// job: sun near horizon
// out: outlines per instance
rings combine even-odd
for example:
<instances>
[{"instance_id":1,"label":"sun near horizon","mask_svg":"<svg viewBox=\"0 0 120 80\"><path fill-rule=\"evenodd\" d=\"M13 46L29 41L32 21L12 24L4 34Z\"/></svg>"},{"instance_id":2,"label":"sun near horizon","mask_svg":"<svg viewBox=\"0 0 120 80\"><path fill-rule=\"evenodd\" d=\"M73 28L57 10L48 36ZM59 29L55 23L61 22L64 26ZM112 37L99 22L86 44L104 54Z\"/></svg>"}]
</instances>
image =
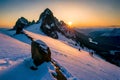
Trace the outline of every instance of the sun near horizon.
<instances>
[{"instance_id":1,"label":"sun near horizon","mask_svg":"<svg viewBox=\"0 0 120 80\"><path fill-rule=\"evenodd\" d=\"M71 27L73 23L70 21L69 20L68 25Z\"/></svg>"}]
</instances>

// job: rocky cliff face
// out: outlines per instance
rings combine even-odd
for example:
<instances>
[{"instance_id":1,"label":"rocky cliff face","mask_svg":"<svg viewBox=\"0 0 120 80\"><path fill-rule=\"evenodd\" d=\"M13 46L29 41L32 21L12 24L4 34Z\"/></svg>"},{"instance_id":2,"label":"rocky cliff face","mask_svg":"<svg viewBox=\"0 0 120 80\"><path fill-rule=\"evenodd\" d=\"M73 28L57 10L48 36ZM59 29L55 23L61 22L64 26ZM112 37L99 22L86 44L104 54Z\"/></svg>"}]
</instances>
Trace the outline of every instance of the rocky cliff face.
<instances>
[{"instance_id":1,"label":"rocky cliff face","mask_svg":"<svg viewBox=\"0 0 120 80\"><path fill-rule=\"evenodd\" d=\"M49 10L48 8L44 10L45 11L41 13L43 14L41 14L39 20L37 21L42 23L41 24L40 28L44 33L53 38L57 38L56 39L58 38L57 32L57 28L54 20L53 12L52 14L51 10Z\"/></svg>"}]
</instances>

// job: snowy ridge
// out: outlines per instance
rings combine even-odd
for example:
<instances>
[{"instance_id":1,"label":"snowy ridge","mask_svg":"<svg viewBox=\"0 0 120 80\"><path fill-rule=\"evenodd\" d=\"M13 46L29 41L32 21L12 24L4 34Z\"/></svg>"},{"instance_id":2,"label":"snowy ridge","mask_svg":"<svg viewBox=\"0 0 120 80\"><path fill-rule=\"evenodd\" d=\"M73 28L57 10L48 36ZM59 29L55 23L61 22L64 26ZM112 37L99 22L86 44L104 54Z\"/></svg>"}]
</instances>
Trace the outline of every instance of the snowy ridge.
<instances>
[{"instance_id":1,"label":"snowy ridge","mask_svg":"<svg viewBox=\"0 0 120 80\"><path fill-rule=\"evenodd\" d=\"M38 34L37 34L30 32L26 31L27 34L35 39L38 39L44 41L50 48L52 52L52 58L56 60L55 61L59 62L59 64L60 64L65 68L74 76L78 78L78 80L90 80L88 79L95 80L103 80L101 79L108 80L118 80L120 79L119 75L120 77L120 68L107 62L106 62L99 58L95 56L93 57L90 56L88 52L84 51L79 51L76 49L67 45L60 41L49 37Z\"/></svg>"},{"instance_id":2,"label":"snowy ridge","mask_svg":"<svg viewBox=\"0 0 120 80\"><path fill-rule=\"evenodd\" d=\"M26 28L26 30L36 33L46 35L41 31L40 27L42 22L42 20L40 20L40 23L36 24L34 24Z\"/></svg>"}]
</instances>

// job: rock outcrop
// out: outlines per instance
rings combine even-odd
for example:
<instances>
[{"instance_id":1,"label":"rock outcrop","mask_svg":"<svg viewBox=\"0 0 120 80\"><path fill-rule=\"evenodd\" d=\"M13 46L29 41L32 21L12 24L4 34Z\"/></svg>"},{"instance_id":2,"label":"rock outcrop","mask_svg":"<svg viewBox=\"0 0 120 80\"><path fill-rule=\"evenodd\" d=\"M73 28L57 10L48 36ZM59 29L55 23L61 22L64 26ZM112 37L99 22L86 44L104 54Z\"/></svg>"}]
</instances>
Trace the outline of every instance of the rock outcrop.
<instances>
[{"instance_id":1,"label":"rock outcrop","mask_svg":"<svg viewBox=\"0 0 120 80\"><path fill-rule=\"evenodd\" d=\"M15 26L13 28L15 31L18 27L23 28L25 28L23 27L28 26L29 22L28 20L23 17L19 18L16 22Z\"/></svg>"},{"instance_id":2,"label":"rock outcrop","mask_svg":"<svg viewBox=\"0 0 120 80\"><path fill-rule=\"evenodd\" d=\"M56 26L54 19L53 13L51 11L51 9L50 11L47 7L47 10L46 8L42 14L41 14L39 19L38 22L41 21L41 25L40 28L44 33L53 38L56 38L57 40L58 36L56 30L57 27Z\"/></svg>"},{"instance_id":3,"label":"rock outcrop","mask_svg":"<svg viewBox=\"0 0 120 80\"><path fill-rule=\"evenodd\" d=\"M45 62L51 61L51 52L48 46L43 42L39 40L35 40L37 41L32 41L31 48L32 58L35 65L38 66L44 62L47 61Z\"/></svg>"}]
</instances>

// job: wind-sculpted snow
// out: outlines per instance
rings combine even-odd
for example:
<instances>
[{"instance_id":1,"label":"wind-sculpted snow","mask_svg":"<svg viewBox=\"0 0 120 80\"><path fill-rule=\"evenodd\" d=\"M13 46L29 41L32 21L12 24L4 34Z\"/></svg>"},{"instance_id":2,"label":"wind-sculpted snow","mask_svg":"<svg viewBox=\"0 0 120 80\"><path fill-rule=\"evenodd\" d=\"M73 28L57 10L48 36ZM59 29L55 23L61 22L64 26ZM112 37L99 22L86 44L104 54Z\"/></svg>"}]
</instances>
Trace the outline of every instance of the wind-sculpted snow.
<instances>
[{"instance_id":1,"label":"wind-sculpted snow","mask_svg":"<svg viewBox=\"0 0 120 80\"><path fill-rule=\"evenodd\" d=\"M38 34L36 34L31 32L25 31L26 33L27 34L35 39L44 41L50 48L52 52L52 58L58 62L65 68L74 76L75 76L80 80L120 80L120 68L105 61L95 56L90 56L90 54L88 52L84 51L79 51L76 49L58 40L45 36Z\"/></svg>"}]
</instances>

